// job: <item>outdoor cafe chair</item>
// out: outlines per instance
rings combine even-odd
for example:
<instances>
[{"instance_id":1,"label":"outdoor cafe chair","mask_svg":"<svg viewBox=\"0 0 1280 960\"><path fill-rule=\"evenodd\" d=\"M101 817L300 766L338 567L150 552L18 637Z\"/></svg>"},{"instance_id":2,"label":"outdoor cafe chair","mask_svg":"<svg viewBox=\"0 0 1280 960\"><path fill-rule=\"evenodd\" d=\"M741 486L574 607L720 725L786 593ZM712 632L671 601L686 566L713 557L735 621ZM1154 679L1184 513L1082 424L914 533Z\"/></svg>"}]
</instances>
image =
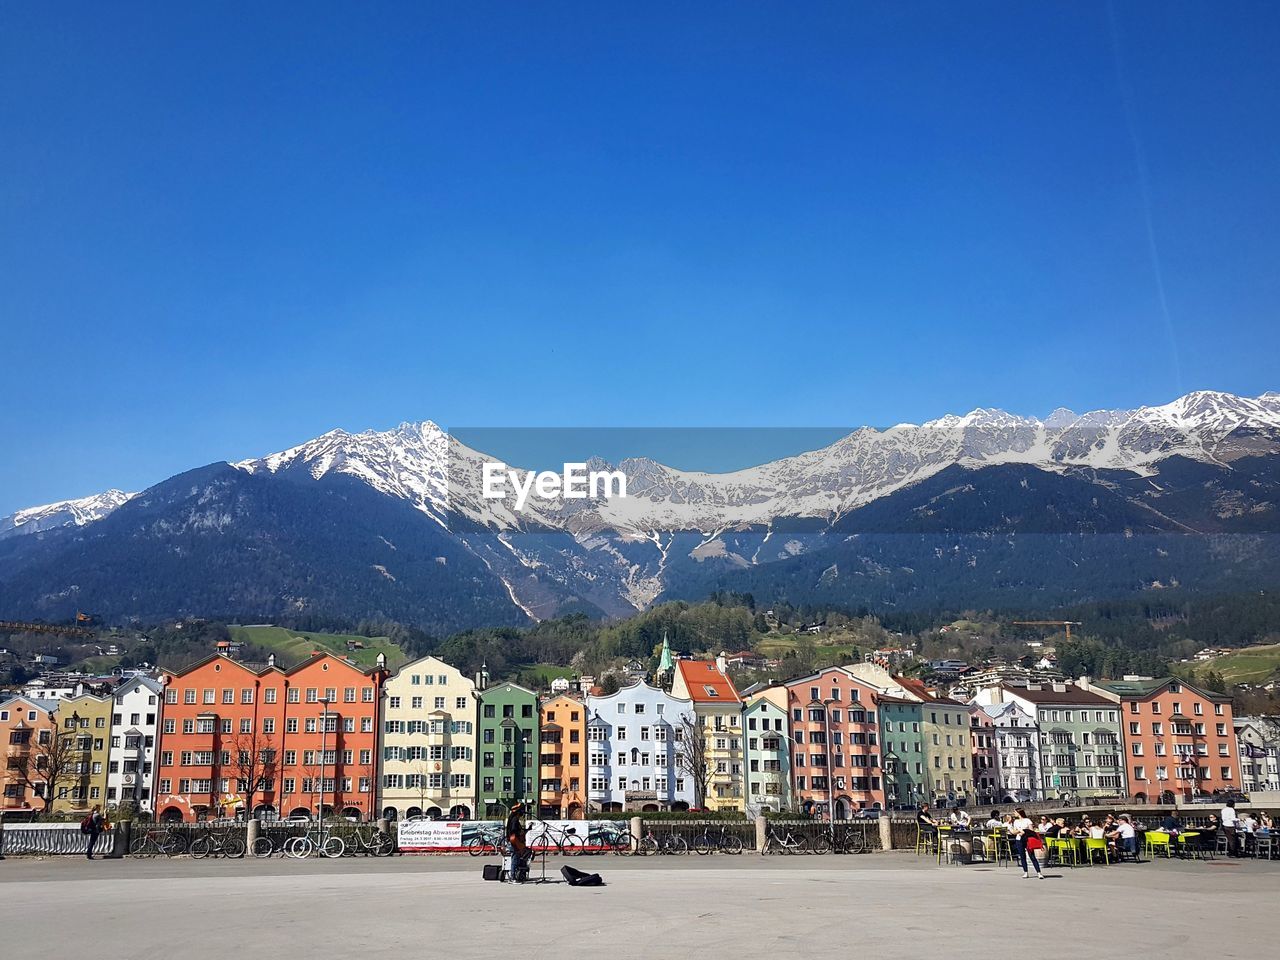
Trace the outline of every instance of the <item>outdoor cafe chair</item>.
<instances>
[{"instance_id":1,"label":"outdoor cafe chair","mask_svg":"<svg viewBox=\"0 0 1280 960\"><path fill-rule=\"evenodd\" d=\"M1170 859L1173 854L1170 834L1154 831L1148 831L1144 836L1145 847L1147 855L1153 858L1159 854Z\"/></svg>"},{"instance_id":2,"label":"outdoor cafe chair","mask_svg":"<svg viewBox=\"0 0 1280 960\"><path fill-rule=\"evenodd\" d=\"M1095 857L1095 853L1101 852L1105 865L1110 865L1110 854L1108 842L1105 838L1084 838L1084 855L1090 866L1094 865Z\"/></svg>"},{"instance_id":3,"label":"outdoor cafe chair","mask_svg":"<svg viewBox=\"0 0 1280 960\"><path fill-rule=\"evenodd\" d=\"M931 828L926 829L918 824L916 846L916 856L932 854L936 852L938 845L938 836L937 831Z\"/></svg>"}]
</instances>

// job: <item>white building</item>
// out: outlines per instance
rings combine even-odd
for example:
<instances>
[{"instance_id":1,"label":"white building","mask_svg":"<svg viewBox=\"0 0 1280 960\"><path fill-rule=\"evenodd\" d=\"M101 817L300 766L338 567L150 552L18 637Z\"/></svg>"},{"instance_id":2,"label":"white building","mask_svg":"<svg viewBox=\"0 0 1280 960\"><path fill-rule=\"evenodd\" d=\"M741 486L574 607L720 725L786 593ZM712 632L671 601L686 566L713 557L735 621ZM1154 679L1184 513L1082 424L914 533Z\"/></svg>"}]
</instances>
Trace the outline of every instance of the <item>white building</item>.
<instances>
[{"instance_id":1,"label":"white building","mask_svg":"<svg viewBox=\"0 0 1280 960\"><path fill-rule=\"evenodd\" d=\"M588 805L590 810L687 810L694 804L695 792L692 778L681 769L680 760L686 729L696 729L692 702L671 695L641 680L608 696L586 698L588 755Z\"/></svg>"},{"instance_id":2,"label":"white building","mask_svg":"<svg viewBox=\"0 0 1280 960\"><path fill-rule=\"evenodd\" d=\"M1246 792L1280 791L1280 717L1270 716L1254 717L1236 717L1233 723L1241 766L1241 787Z\"/></svg>"},{"instance_id":3,"label":"white building","mask_svg":"<svg viewBox=\"0 0 1280 960\"><path fill-rule=\"evenodd\" d=\"M1028 802L1039 798L1039 782L1037 737L1038 731L1034 718L1017 702L1010 701L979 707L993 722L998 756L997 770L999 802Z\"/></svg>"},{"instance_id":4,"label":"white building","mask_svg":"<svg viewBox=\"0 0 1280 960\"><path fill-rule=\"evenodd\" d=\"M163 697L161 683L155 679L137 676L124 682L114 691L106 798L108 810L126 803L132 803L137 811L153 813L155 769L154 753L160 728Z\"/></svg>"}]
</instances>

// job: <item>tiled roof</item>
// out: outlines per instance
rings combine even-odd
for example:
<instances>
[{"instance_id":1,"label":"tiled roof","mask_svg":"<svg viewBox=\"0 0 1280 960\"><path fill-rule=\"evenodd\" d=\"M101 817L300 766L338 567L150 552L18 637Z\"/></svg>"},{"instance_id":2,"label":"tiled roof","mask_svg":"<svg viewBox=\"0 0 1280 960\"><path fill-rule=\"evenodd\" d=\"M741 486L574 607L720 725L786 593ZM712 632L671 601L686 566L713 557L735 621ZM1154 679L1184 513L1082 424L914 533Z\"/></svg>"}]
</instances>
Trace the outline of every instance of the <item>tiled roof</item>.
<instances>
[{"instance_id":1,"label":"tiled roof","mask_svg":"<svg viewBox=\"0 0 1280 960\"><path fill-rule=\"evenodd\" d=\"M1148 678L1138 680L1104 680L1092 681L1093 685L1104 689L1123 698L1146 698L1162 691L1178 678L1170 677ZM1177 680L1185 688L1207 699L1226 702L1231 699L1228 695L1214 693L1182 680Z\"/></svg>"},{"instance_id":2,"label":"tiled roof","mask_svg":"<svg viewBox=\"0 0 1280 960\"><path fill-rule=\"evenodd\" d=\"M740 703L740 697L731 680L718 670L714 662L687 660L678 661L676 665L691 699L696 703Z\"/></svg>"},{"instance_id":3,"label":"tiled roof","mask_svg":"<svg viewBox=\"0 0 1280 960\"><path fill-rule=\"evenodd\" d=\"M1065 690L1055 690L1052 684L1043 685L1037 689L1023 685L1005 684L1004 689L1015 695L1037 704L1059 704L1115 707L1115 703L1102 696L1069 684L1065 686Z\"/></svg>"}]
</instances>

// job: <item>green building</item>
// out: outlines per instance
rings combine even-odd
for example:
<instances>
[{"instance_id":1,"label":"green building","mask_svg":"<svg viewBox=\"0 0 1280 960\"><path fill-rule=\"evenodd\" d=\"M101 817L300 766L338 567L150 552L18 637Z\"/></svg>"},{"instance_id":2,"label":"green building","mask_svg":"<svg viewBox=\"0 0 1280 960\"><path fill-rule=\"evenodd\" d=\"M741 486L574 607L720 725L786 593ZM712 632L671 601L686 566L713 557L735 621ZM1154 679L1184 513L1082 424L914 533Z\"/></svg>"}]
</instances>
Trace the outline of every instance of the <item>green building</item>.
<instances>
[{"instance_id":1,"label":"green building","mask_svg":"<svg viewBox=\"0 0 1280 960\"><path fill-rule=\"evenodd\" d=\"M536 693L512 682L503 682L478 693L478 811L487 818L504 817L512 802L518 799L536 806L535 782L539 752L539 707Z\"/></svg>"},{"instance_id":2,"label":"green building","mask_svg":"<svg viewBox=\"0 0 1280 960\"><path fill-rule=\"evenodd\" d=\"M924 731L923 703L881 694L877 699L881 734L883 775L888 808L914 807L932 800Z\"/></svg>"}]
</instances>

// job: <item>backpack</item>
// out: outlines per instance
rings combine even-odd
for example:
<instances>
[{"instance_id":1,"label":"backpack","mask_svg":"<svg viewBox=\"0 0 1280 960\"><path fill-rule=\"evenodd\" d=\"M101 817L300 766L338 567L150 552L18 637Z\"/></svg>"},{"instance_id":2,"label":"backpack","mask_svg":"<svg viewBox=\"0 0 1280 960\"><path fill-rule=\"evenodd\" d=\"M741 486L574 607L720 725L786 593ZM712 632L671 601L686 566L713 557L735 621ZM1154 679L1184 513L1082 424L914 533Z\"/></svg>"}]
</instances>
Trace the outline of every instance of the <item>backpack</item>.
<instances>
[{"instance_id":1,"label":"backpack","mask_svg":"<svg viewBox=\"0 0 1280 960\"><path fill-rule=\"evenodd\" d=\"M92 832L92 822L93 816L91 812L83 818L80 823L80 832L83 834L88 834Z\"/></svg>"}]
</instances>

